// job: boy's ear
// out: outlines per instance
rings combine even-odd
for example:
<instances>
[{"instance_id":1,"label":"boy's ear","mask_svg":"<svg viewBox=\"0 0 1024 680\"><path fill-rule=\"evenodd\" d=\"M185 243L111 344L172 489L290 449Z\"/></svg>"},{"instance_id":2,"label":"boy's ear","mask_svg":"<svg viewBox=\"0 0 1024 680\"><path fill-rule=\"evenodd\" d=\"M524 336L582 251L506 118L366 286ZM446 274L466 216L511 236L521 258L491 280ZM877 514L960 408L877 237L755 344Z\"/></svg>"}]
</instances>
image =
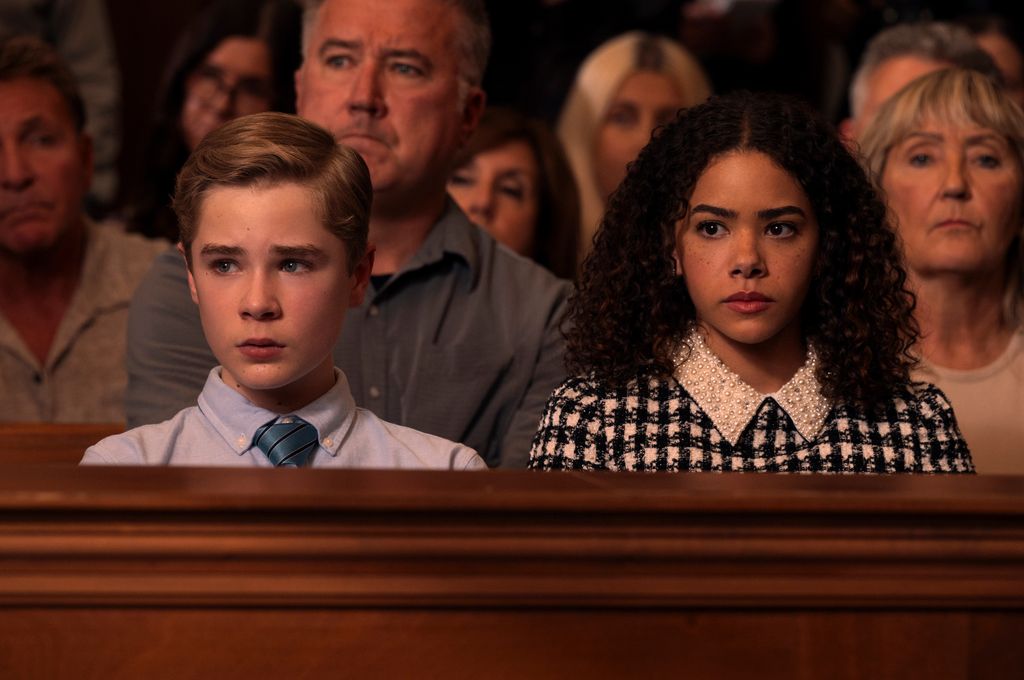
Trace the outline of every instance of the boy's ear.
<instances>
[{"instance_id":1,"label":"boy's ear","mask_svg":"<svg viewBox=\"0 0 1024 680\"><path fill-rule=\"evenodd\" d=\"M197 305L199 302L198 295L193 274L188 264L188 261L183 244L179 241L176 246L177 249L182 256L186 270L191 298Z\"/></svg>"},{"instance_id":2,"label":"boy's ear","mask_svg":"<svg viewBox=\"0 0 1024 680\"><path fill-rule=\"evenodd\" d=\"M354 308L362 304L367 289L374 260L375 248L374 244L368 244L364 255L358 260L351 273L352 287L350 292L349 307Z\"/></svg>"}]
</instances>

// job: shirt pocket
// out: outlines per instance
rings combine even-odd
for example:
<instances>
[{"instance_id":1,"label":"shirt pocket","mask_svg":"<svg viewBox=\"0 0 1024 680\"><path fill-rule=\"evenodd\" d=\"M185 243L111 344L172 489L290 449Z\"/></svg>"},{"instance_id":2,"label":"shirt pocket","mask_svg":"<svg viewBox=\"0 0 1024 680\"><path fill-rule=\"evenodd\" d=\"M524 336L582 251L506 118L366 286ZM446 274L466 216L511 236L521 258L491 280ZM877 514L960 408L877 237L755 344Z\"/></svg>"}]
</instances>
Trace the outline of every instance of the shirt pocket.
<instances>
[{"instance_id":1,"label":"shirt pocket","mask_svg":"<svg viewBox=\"0 0 1024 680\"><path fill-rule=\"evenodd\" d=\"M477 342L470 345L433 346L422 351L415 372L406 377L406 387L402 392L402 409L406 425L472 446L482 453L484 447L501 436L507 428L521 397L523 380L514 376L515 357L509 349Z\"/></svg>"}]
</instances>

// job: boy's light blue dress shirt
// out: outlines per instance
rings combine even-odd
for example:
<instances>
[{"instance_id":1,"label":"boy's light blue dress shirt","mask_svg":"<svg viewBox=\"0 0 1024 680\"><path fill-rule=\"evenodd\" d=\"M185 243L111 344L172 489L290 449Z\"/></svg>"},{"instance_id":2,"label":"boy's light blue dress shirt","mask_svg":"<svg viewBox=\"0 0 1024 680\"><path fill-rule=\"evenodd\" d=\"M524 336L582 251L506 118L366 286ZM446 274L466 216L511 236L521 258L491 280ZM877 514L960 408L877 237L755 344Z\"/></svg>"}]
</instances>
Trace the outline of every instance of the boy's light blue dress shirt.
<instances>
[{"instance_id":1,"label":"boy's light blue dress shirt","mask_svg":"<svg viewBox=\"0 0 1024 680\"><path fill-rule=\"evenodd\" d=\"M255 429L281 414L258 407L222 381L219 366L211 370L196 406L186 408L165 422L140 427L104 439L87 450L80 464L272 467L271 462L260 449L251 445ZM300 417L317 428L320 444L308 463L313 467L419 469L485 469L486 465L473 449L448 440L384 421L368 410L356 407L344 373L335 368L336 382L330 390L312 403L289 414Z\"/></svg>"}]
</instances>

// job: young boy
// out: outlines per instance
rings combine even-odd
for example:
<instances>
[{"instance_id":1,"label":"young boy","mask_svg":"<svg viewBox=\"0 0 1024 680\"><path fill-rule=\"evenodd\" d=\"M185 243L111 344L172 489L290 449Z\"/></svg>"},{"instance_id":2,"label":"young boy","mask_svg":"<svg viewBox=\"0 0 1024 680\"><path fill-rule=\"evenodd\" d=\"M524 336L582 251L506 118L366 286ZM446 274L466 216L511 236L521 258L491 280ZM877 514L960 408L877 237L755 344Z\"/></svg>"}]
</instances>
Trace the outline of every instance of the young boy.
<instances>
[{"instance_id":1,"label":"young boy","mask_svg":"<svg viewBox=\"0 0 1024 680\"><path fill-rule=\"evenodd\" d=\"M484 469L485 465L471 448L384 421L354 404L345 375L333 365L332 351L348 308L361 304L373 262L373 248L366 243L372 192L368 170L358 154L336 143L330 133L293 115L269 113L237 119L209 135L195 150L178 177L174 200L192 300L198 305L205 337L221 365L211 371L196 407L187 408L163 423L140 427L103 440L86 451L82 464L216 465Z\"/></svg>"}]
</instances>

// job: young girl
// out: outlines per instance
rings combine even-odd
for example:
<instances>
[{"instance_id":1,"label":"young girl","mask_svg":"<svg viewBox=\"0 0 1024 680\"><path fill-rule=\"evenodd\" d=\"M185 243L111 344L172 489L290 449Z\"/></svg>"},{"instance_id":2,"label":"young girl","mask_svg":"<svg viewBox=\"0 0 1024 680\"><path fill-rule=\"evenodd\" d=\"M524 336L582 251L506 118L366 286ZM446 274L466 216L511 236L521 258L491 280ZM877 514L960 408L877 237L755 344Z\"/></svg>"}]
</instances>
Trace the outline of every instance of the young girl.
<instances>
[{"instance_id":1,"label":"young girl","mask_svg":"<svg viewBox=\"0 0 1024 680\"><path fill-rule=\"evenodd\" d=\"M573 377L553 392L532 447L532 469L572 469L833 472L970 472L974 467L947 400L935 387L909 381L916 327L894 236L885 222L885 211L865 175L828 126L803 105L781 98L737 93L685 111L652 138L613 197L569 310L568 358Z\"/></svg>"}]
</instances>

